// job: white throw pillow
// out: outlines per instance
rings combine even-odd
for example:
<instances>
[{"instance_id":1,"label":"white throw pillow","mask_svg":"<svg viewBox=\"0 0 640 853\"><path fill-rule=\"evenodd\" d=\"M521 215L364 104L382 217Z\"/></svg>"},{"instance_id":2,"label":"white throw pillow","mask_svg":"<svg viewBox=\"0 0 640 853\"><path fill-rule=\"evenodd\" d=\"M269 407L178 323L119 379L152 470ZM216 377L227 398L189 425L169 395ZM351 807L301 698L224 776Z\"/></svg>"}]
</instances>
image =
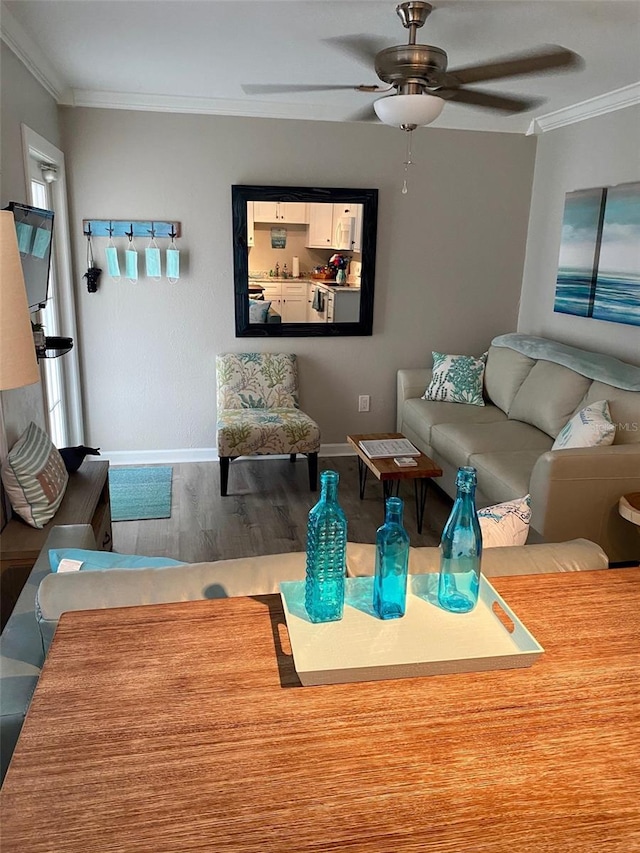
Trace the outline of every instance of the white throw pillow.
<instances>
[{"instance_id":1,"label":"white throw pillow","mask_svg":"<svg viewBox=\"0 0 640 853\"><path fill-rule=\"evenodd\" d=\"M611 445L615 437L615 426L611 419L608 402L603 400L589 404L571 418L558 434L551 450Z\"/></svg>"},{"instance_id":2,"label":"white throw pillow","mask_svg":"<svg viewBox=\"0 0 640 853\"><path fill-rule=\"evenodd\" d=\"M443 401L484 406L483 393L483 379L487 353L478 358L462 355L449 355L432 351L433 363L432 379L422 399L438 401Z\"/></svg>"},{"instance_id":3,"label":"white throw pillow","mask_svg":"<svg viewBox=\"0 0 640 853\"><path fill-rule=\"evenodd\" d=\"M483 508L477 512L483 539L483 547L488 548L510 546L517 546L526 544L531 516L530 495L528 494L522 498Z\"/></svg>"}]
</instances>

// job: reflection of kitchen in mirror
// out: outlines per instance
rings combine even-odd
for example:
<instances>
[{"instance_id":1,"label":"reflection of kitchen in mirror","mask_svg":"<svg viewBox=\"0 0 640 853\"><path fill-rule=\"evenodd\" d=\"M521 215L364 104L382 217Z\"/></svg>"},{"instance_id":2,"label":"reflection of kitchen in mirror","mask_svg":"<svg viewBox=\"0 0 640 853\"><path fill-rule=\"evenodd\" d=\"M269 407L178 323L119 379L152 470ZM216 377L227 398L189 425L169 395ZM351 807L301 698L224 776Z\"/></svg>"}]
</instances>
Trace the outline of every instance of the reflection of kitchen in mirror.
<instances>
[{"instance_id":1,"label":"reflection of kitchen in mirror","mask_svg":"<svg viewBox=\"0 0 640 853\"><path fill-rule=\"evenodd\" d=\"M247 201L248 284L250 304L249 323L356 323L360 317L360 290L362 270L361 249L364 204L315 202Z\"/></svg>"}]
</instances>

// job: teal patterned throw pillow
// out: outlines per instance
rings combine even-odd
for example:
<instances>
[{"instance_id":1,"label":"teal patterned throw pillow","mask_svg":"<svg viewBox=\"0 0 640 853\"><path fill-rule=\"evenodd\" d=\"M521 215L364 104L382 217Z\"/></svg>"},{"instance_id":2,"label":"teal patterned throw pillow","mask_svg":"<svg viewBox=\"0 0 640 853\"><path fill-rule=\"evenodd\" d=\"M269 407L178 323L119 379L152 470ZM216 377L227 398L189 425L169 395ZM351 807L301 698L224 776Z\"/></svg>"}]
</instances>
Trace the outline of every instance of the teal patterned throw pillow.
<instances>
[{"instance_id":1,"label":"teal patterned throw pillow","mask_svg":"<svg viewBox=\"0 0 640 853\"><path fill-rule=\"evenodd\" d=\"M266 323L270 306L271 306L271 301L254 300L249 299L249 323Z\"/></svg>"},{"instance_id":2,"label":"teal patterned throw pillow","mask_svg":"<svg viewBox=\"0 0 640 853\"><path fill-rule=\"evenodd\" d=\"M432 379L422 399L437 401L443 401L484 406L483 393L483 379L487 353L478 358L462 355L450 355L432 351L433 361L433 368Z\"/></svg>"}]
</instances>

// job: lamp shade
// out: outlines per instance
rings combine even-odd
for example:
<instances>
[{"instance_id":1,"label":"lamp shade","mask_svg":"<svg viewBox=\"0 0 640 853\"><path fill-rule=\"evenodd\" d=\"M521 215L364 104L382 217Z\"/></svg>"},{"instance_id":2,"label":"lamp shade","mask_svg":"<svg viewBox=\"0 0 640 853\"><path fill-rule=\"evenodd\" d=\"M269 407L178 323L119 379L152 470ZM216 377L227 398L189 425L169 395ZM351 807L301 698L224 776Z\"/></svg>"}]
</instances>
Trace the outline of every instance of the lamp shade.
<instances>
[{"instance_id":1,"label":"lamp shade","mask_svg":"<svg viewBox=\"0 0 640 853\"><path fill-rule=\"evenodd\" d=\"M0 211L0 391L29 385L41 380L37 361L26 291L19 254L14 217L12 211Z\"/></svg>"},{"instance_id":2,"label":"lamp shade","mask_svg":"<svg viewBox=\"0 0 640 853\"><path fill-rule=\"evenodd\" d=\"M374 109L379 119L386 124L408 130L412 130L416 127L427 125L436 119L442 111L444 104L444 100L431 94L400 94L390 95L379 99L374 102Z\"/></svg>"}]
</instances>

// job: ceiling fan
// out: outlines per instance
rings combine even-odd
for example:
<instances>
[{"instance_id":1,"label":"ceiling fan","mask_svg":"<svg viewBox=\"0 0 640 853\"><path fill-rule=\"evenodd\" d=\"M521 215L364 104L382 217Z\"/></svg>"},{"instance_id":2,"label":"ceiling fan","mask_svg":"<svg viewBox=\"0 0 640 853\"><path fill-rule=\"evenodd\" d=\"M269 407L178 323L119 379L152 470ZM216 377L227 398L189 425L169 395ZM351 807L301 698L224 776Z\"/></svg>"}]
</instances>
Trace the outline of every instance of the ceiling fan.
<instances>
[{"instance_id":1,"label":"ceiling fan","mask_svg":"<svg viewBox=\"0 0 640 853\"><path fill-rule=\"evenodd\" d=\"M445 101L455 101L478 107L512 113L528 110L540 103L540 99L499 94L480 89L465 88L468 84L560 69L577 69L583 65L580 55L560 46L550 46L476 65L447 70L447 53L439 47L416 43L416 32L426 21L433 8L430 3L419 0L399 3L395 9L404 27L410 31L408 44L383 48L368 36L347 36L328 39L330 43L369 65L373 64L376 74L387 86L377 84L352 86L312 85L242 85L243 91L248 94L265 94L291 92L331 91L348 89L366 93L388 93L351 119L363 121L379 118L382 122L409 131L432 122L442 111Z\"/></svg>"}]
</instances>

